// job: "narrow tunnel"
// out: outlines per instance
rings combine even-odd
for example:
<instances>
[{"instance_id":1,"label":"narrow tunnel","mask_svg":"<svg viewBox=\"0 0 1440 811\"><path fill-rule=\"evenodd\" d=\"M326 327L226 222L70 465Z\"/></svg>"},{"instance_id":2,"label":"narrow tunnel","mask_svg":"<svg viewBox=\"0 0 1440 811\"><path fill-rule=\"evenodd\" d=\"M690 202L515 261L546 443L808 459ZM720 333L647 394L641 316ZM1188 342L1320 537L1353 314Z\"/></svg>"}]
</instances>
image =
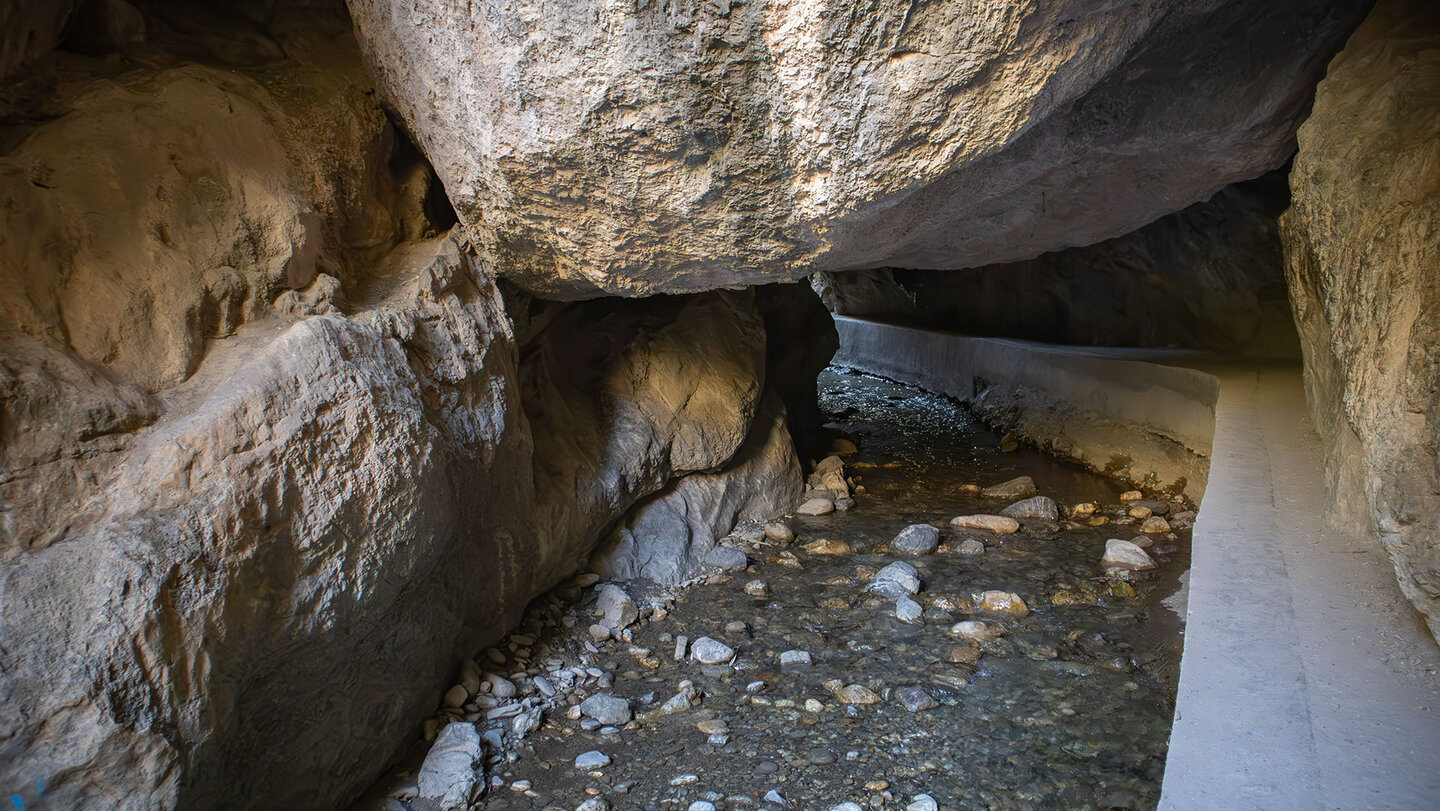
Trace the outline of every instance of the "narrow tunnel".
<instances>
[{"instance_id":1,"label":"narrow tunnel","mask_svg":"<svg viewBox=\"0 0 1440 811\"><path fill-rule=\"evenodd\" d=\"M1430 808L1440 787L1430 756L1440 745L1440 432L1439 215L1440 19L1416 0L1226 0L1202 5L980 2L595 2L18 0L0 12L0 794L15 808L486 810Z\"/></svg>"}]
</instances>

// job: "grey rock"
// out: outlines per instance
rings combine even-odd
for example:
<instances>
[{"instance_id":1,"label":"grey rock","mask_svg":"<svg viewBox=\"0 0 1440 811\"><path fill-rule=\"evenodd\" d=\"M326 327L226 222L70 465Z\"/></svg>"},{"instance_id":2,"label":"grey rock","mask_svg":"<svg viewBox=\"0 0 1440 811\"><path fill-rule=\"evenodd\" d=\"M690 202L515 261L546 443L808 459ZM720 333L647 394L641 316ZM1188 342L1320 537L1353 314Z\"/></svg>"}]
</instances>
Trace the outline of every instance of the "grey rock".
<instances>
[{"instance_id":1,"label":"grey rock","mask_svg":"<svg viewBox=\"0 0 1440 811\"><path fill-rule=\"evenodd\" d=\"M928 524L916 524L905 527L890 543L890 550L901 554L914 555L928 555L933 553L938 546L940 535L940 529Z\"/></svg>"},{"instance_id":2,"label":"grey rock","mask_svg":"<svg viewBox=\"0 0 1440 811\"><path fill-rule=\"evenodd\" d=\"M1132 570L1146 570L1156 568L1157 564L1145 550L1132 542L1120 539L1109 539L1101 562L1108 567Z\"/></svg>"},{"instance_id":3,"label":"grey rock","mask_svg":"<svg viewBox=\"0 0 1440 811\"><path fill-rule=\"evenodd\" d=\"M502 676L495 674L490 674L486 678L491 684L490 694L497 698L504 699L511 698L517 695L518 689L514 683Z\"/></svg>"},{"instance_id":4,"label":"grey rock","mask_svg":"<svg viewBox=\"0 0 1440 811\"><path fill-rule=\"evenodd\" d=\"M690 655L693 660L704 665L717 665L727 663L733 660L735 656L735 650L724 643L707 636L698 638L691 644Z\"/></svg>"},{"instance_id":5,"label":"grey rock","mask_svg":"<svg viewBox=\"0 0 1440 811\"><path fill-rule=\"evenodd\" d=\"M632 717L629 701L609 694L601 693L586 698L580 705L582 713L602 724L609 725L622 725L628 723Z\"/></svg>"},{"instance_id":6,"label":"grey rock","mask_svg":"<svg viewBox=\"0 0 1440 811\"><path fill-rule=\"evenodd\" d=\"M811 664L812 658L810 652L801 650L792 650L782 652L779 658L782 666L807 666Z\"/></svg>"},{"instance_id":7,"label":"grey rock","mask_svg":"<svg viewBox=\"0 0 1440 811\"><path fill-rule=\"evenodd\" d=\"M921 687L913 686L899 688L895 692L895 696L906 709L913 713L935 708L939 705L930 693Z\"/></svg>"},{"instance_id":8,"label":"grey rock","mask_svg":"<svg viewBox=\"0 0 1440 811\"><path fill-rule=\"evenodd\" d=\"M705 559L706 565L729 571L742 570L748 566L748 560L746 555L742 550L724 546L715 548L706 554Z\"/></svg>"},{"instance_id":9,"label":"grey rock","mask_svg":"<svg viewBox=\"0 0 1440 811\"><path fill-rule=\"evenodd\" d=\"M966 555L982 555L986 552L984 543L976 539L968 538L960 543L956 549L959 554Z\"/></svg>"},{"instance_id":10,"label":"grey rock","mask_svg":"<svg viewBox=\"0 0 1440 811\"><path fill-rule=\"evenodd\" d=\"M920 604L906 595L902 595L896 600L895 611L897 619L910 624L917 624L921 622L923 615L923 609Z\"/></svg>"},{"instance_id":11,"label":"grey rock","mask_svg":"<svg viewBox=\"0 0 1440 811\"><path fill-rule=\"evenodd\" d=\"M480 735L471 723L450 723L441 730L422 764L417 781L419 798L435 803L444 811L462 811L467 808L475 779L474 767L482 752Z\"/></svg>"},{"instance_id":12,"label":"grey rock","mask_svg":"<svg viewBox=\"0 0 1440 811\"><path fill-rule=\"evenodd\" d=\"M982 495L988 498L1003 499L1022 499L1037 495L1038 489L1030 476L1021 476L998 484L987 487L982 490Z\"/></svg>"},{"instance_id":13,"label":"grey rock","mask_svg":"<svg viewBox=\"0 0 1440 811\"><path fill-rule=\"evenodd\" d=\"M1057 521L1061 515L1054 500L1044 496L1033 496L1010 505L1001 511L1002 515L1017 518L1025 518L1042 519L1050 521Z\"/></svg>"},{"instance_id":14,"label":"grey rock","mask_svg":"<svg viewBox=\"0 0 1440 811\"><path fill-rule=\"evenodd\" d=\"M938 811L939 807L937 802L934 798L927 794L918 794L913 798L911 803L906 806L906 811Z\"/></svg>"},{"instance_id":15,"label":"grey rock","mask_svg":"<svg viewBox=\"0 0 1440 811\"><path fill-rule=\"evenodd\" d=\"M602 613L605 624L617 628L626 628L638 619L639 613L636 603L620 586L606 583L597 587L596 592L597 597L596 606Z\"/></svg>"},{"instance_id":16,"label":"grey rock","mask_svg":"<svg viewBox=\"0 0 1440 811\"><path fill-rule=\"evenodd\" d=\"M576 807L576 811L610 811L611 806L607 800L597 797L593 797L586 800Z\"/></svg>"},{"instance_id":17,"label":"grey rock","mask_svg":"<svg viewBox=\"0 0 1440 811\"><path fill-rule=\"evenodd\" d=\"M896 561L884 567L867 586L868 590L891 600L898 600L903 596L913 595L919 591L921 586L917 571L914 567L907 563Z\"/></svg>"},{"instance_id":18,"label":"grey rock","mask_svg":"<svg viewBox=\"0 0 1440 811\"><path fill-rule=\"evenodd\" d=\"M590 771L603 768L611 764L611 758L607 755L597 750L593 750L580 754L574 761L575 768L581 771Z\"/></svg>"}]
</instances>

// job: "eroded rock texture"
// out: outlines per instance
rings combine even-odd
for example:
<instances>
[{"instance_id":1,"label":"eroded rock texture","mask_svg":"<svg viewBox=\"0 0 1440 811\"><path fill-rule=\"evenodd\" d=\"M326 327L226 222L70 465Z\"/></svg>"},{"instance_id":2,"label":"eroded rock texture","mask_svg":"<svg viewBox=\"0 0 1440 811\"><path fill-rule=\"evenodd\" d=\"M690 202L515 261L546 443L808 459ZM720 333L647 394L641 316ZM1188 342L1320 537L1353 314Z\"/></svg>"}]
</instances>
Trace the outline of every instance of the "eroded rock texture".
<instances>
[{"instance_id":1,"label":"eroded rock texture","mask_svg":"<svg viewBox=\"0 0 1440 811\"><path fill-rule=\"evenodd\" d=\"M860 316L985 336L1022 338L1054 343L1111 346L1180 346L1268 356L1297 356L1299 351L1286 293L1277 218L1289 202L1285 176L1278 173L1226 188L1214 197L1156 221L1132 233L1093 245L1051 252L1031 260L957 271L881 270L820 274L814 281L827 305L838 314Z\"/></svg>"},{"instance_id":2,"label":"eroded rock texture","mask_svg":"<svg viewBox=\"0 0 1440 811\"><path fill-rule=\"evenodd\" d=\"M1359 0L1256 2L1149 3L777 2L668 3L645 0L534 3L349 0L362 46L384 90L435 165L463 221L508 277L548 297L629 296L800 278L813 271L895 266L947 269L1012 261L1116 236L1284 163L1320 71L1368 4Z\"/></svg>"},{"instance_id":3,"label":"eroded rock texture","mask_svg":"<svg viewBox=\"0 0 1440 811\"><path fill-rule=\"evenodd\" d=\"M1331 65L1317 92L1314 113L1299 131L1299 151L1291 176L1293 207L1282 220L1290 287L1305 353L1307 394L1315 421L1327 445L1327 467L1339 521L1372 526L1392 558L1403 590L1440 635L1440 411L1440 158L1440 17L1432 3L1382 0Z\"/></svg>"},{"instance_id":4,"label":"eroded rock texture","mask_svg":"<svg viewBox=\"0 0 1440 811\"><path fill-rule=\"evenodd\" d=\"M116 53L52 53L9 86L0 173L0 639L0 787L44 808L336 808L355 795L416 735L458 662L506 633L529 600L581 566L606 528L677 478L708 475L750 515L786 510L787 489L749 490L798 466L774 407L765 408L766 322L750 290L641 301L538 306L545 320L522 316L519 338L491 269L460 236L425 164L388 123L366 81L346 20L302 5L225 9L171 4L145 18L145 38ZM778 475L725 481L725 470L748 470L744 449L753 435Z\"/></svg>"}]
</instances>

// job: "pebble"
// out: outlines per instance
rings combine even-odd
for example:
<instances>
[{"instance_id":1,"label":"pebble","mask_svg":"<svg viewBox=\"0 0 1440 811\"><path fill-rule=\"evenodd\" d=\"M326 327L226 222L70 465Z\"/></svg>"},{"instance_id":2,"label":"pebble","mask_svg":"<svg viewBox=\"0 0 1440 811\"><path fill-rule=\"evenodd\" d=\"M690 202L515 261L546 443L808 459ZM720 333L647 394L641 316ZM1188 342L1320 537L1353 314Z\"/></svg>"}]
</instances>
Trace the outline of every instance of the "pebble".
<instances>
[{"instance_id":1,"label":"pebble","mask_svg":"<svg viewBox=\"0 0 1440 811\"><path fill-rule=\"evenodd\" d=\"M923 616L923 609L918 603L908 596L902 596L896 601L895 612L896 618L903 622L914 624L919 623Z\"/></svg>"},{"instance_id":2,"label":"pebble","mask_svg":"<svg viewBox=\"0 0 1440 811\"><path fill-rule=\"evenodd\" d=\"M833 807L830 811L865 811L862 806L854 802L845 802Z\"/></svg>"},{"instance_id":3,"label":"pebble","mask_svg":"<svg viewBox=\"0 0 1440 811\"><path fill-rule=\"evenodd\" d=\"M769 597L768 586L765 580L755 579L746 583L744 587L746 594L759 599L763 599Z\"/></svg>"},{"instance_id":4,"label":"pebble","mask_svg":"<svg viewBox=\"0 0 1440 811\"><path fill-rule=\"evenodd\" d=\"M804 546L805 551L813 555L844 556L854 554L854 548L846 542L830 539L818 539Z\"/></svg>"},{"instance_id":5,"label":"pebble","mask_svg":"<svg viewBox=\"0 0 1440 811\"><path fill-rule=\"evenodd\" d=\"M598 623L589 625L588 631L589 635L594 642L599 643L609 640L611 634L610 627Z\"/></svg>"},{"instance_id":6,"label":"pebble","mask_svg":"<svg viewBox=\"0 0 1440 811\"><path fill-rule=\"evenodd\" d=\"M897 561L886 566L877 573L868 585L867 589L888 599L897 600L901 597L916 594L921 586L917 570L910 564Z\"/></svg>"},{"instance_id":7,"label":"pebble","mask_svg":"<svg viewBox=\"0 0 1440 811\"><path fill-rule=\"evenodd\" d=\"M1098 509L1097 505L1091 502L1083 502L1074 505L1069 512L1072 517L1085 517L1090 516L1096 513Z\"/></svg>"},{"instance_id":8,"label":"pebble","mask_svg":"<svg viewBox=\"0 0 1440 811\"><path fill-rule=\"evenodd\" d=\"M590 771L602 768L610 765L612 761L610 757L597 750L593 750L582 754L577 757L574 762L575 768L581 771Z\"/></svg>"},{"instance_id":9,"label":"pebble","mask_svg":"<svg viewBox=\"0 0 1440 811\"><path fill-rule=\"evenodd\" d=\"M1127 510L1127 515L1132 518L1139 519L1149 519L1152 515L1152 511L1147 507L1139 505L1132 505Z\"/></svg>"},{"instance_id":10,"label":"pebble","mask_svg":"<svg viewBox=\"0 0 1440 811\"><path fill-rule=\"evenodd\" d=\"M1128 502L1137 501L1143 499L1144 497L1143 493L1137 490L1132 490L1122 493L1119 497L1120 502Z\"/></svg>"},{"instance_id":11,"label":"pebble","mask_svg":"<svg viewBox=\"0 0 1440 811\"><path fill-rule=\"evenodd\" d=\"M774 804L788 808L792 806L778 791L771 789L764 797L765 802Z\"/></svg>"},{"instance_id":12,"label":"pebble","mask_svg":"<svg viewBox=\"0 0 1440 811\"><path fill-rule=\"evenodd\" d=\"M797 514L811 516L819 516L829 514L835 512L835 503L831 498L823 497L814 497L807 500L796 509Z\"/></svg>"},{"instance_id":13,"label":"pebble","mask_svg":"<svg viewBox=\"0 0 1440 811\"><path fill-rule=\"evenodd\" d=\"M704 665L715 665L727 663L733 660L735 656L735 650L724 643L709 637L702 637L692 642L690 655L693 660Z\"/></svg>"},{"instance_id":14,"label":"pebble","mask_svg":"<svg viewBox=\"0 0 1440 811\"><path fill-rule=\"evenodd\" d=\"M816 699L811 698L805 700L804 707L807 712L815 713L817 714L823 711L824 707L824 704Z\"/></svg>"},{"instance_id":15,"label":"pebble","mask_svg":"<svg viewBox=\"0 0 1440 811\"><path fill-rule=\"evenodd\" d=\"M1055 521L1059 519L1060 515L1058 507L1052 499L1044 496L1035 496L1014 503L1002 510L1001 515L1017 518L1029 518Z\"/></svg>"},{"instance_id":16,"label":"pebble","mask_svg":"<svg viewBox=\"0 0 1440 811\"><path fill-rule=\"evenodd\" d=\"M676 636L673 654L674 661L684 661L688 651L689 643L689 638L685 635Z\"/></svg>"},{"instance_id":17,"label":"pebble","mask_svg":"<svg viewBox=\"0 0 1440 811\"><path fill-rule=\"evenodd\" d=\"M492 674L486 678L491 684L490 694L501 699L513 698L518 692L515 684L509 680L501 676Z\"/></svg>"},{"instance_id":18,"label":"pebble","mask_svg":"<svg viewBox=\"0 0 1440 811\"><path fill-rule=\"evenodd\" d=\"M1157 515L1153 515L1143 521L1139 529L1143 533L1157 534L1169 532L1171 529L1169 522L1164 518Z\"/></svg>"},{"instance_id":19,"label":"pebble","mask_svg":"<svg viewBox=\"0 0 1440 811\"><path fill-rule=\"evenodd\" d=\"M966 639L985 640L992 639L1000 635L997 629L982 621L974 620L968 620L955 623L951 628L949 633L953 636Z\"/></svg>"},{"instance_id":20,"label":"pebble","mask_svg":"<svg viewBox=\"0 0 1440 811\"><path fill-rule=\"evenodd\" d=\"M1023 599L1015 593L995 590L988 590L973 596L977 610L993 613L1003 613L1018 617L1024 617L1030 613L1030 609Z\"/></svg>"},{"instance_id":21,"label":"pebble","mask_svg":"<svg viewBox=\"0 0 1440 811\"><path fill-rule=\"evenodd\" d=\"M716 807L713 803L706 801L695 801L689 805L687 811L716 811Z\"/></svg>"},{"instance_id":22,"label":"pebble","mask_svg":"<svg viewBox=\"0 0 1440 811\"><path fill-rule=\"evenodd\" d=\"M938 802L928 794L920 794L915 796L910 804L906 806L906 811L938 811Z\"/></svg>"},{"instance_id":23,"label":"pebble","mask_svg":"<svg viewBox=\"0 0 1440 811\"><path fill-rule=\"evenodd\" d=\"M468 699L469 695L464 686L457 684L448 689L443 698L444 706L449 707L459 707L465 703Z\"/></svg>"},{"instance_id":24,"label":"pebble","mask_svg":"<svg viewBox=\"0 0 1440 811\"><path fill-rule=\"evenodd\" d=\"M602 798L593 797L578 805L575 811L609 811L610 807L609 803Z\"/></svg>"},{"instance_id":25,"label":"pebble","mask_svg":"<svg viewBox=\"0 0 1440 811\"><path fill-rule=\"evenodd\" d=\"M603 724L612 725L620 725L630 722L632 715L628 700L604 693L589 696L580 705L583 714Z\"/></svg>"},{"instance_id":26,"label":"pebble","mask_svg":"<svg viewBox=\"0 0 1440 811\"><path fill-rule=\"evenodd\" d=\"M1022 499L1038 494L1038 489L1030 476L1022 476L985 488L981 491L982 495L988 498L1005 499Z\"/></svg>"},{"instance_id":27,"label":"pebble","mask_svg":"<svg viewBox=\"0 0 1440 811\"><path fill-rule=\"evenodd\" d=\"M1102 562L1106 567L1139 571L1157 568L1157 564L1144 549L1131 542L1120 539L1109 539L1106 543L1106 547Z\"/></svg>"},{"instance_id":28,"label":"pebble","mask_svg":"<svg viewBox=\"0 0 1440 811\"><path fill-rule=\"evenodd\" d=\"M552 697L558 692L548 679L542 676L536 676L533 681L536 687L541 693L547 697Z\"/></svg>"},{"instance_id":29,"label":"pebble","mask_svg":"<svg viewBox=\"0 0 1440 811\"><path fill-rule=\"evenodd\" d=\"M903 529L890 543L890 550L897 553L911 555L928 555L934 553L938 545L940 537L940 529L928 524L913 524Z\"/></svg>"},{"instance_id":30,"label":"pebble","mask_svg":"<svg viewBox=\"0 0 1440 811\"><path fill-rule=\"evenodd\" d=\"M792 529L787 525L781 522L769 522L764 525L764 534L767 539L780 543L788 543L794 540L795 535Z\"/></svg>"},{"instance_id":31,"label":"pebble","mask_svg":"<svg viewBox=\"0 0 1440 811\"><path fill-rule=\"evenodd\" d=\"M465 808L476 779L474 765L482 753L481 738L474 725L467 723L452 723L440 730L434 744L425 757L417 778L417 792L420 799L428 800L442 808Z\"/></svg>"},{"instance_id":32,"label":"pebble","mask_svg":"<svg viewBox=\"0 0 1440 811\"><path fill-rule=\"evenodd\" d=\"M985 545L981 541L971 538L967 538L955 549L958 553L964 555L983 555L985 552Z\"/></svg>"},{"instance_id":33,"label":"pebble","mask_svg":"<svg viewBox=\"0 0 1440 811\"><path fill-rule=\"evenodd\" d=\"M976 515L958 516L951 519L950 524L955 527L979 529L987 530L998 535L1013 534L1021 528L1017 519L1007 516L978 514Z\"/></svg>"},{"instance_id":34,"label":"pebble","mask_svg":"<svg viewBox=\"0 0 1440 811\"><path fill-rule=\"evenodd\" d=\"M895 695L903 706L909 711L913 713L935 708L940 705L927 691L920 687L913 686L901 688L895 691Z\"/></svg>"},{"instance_id":35,"label":"pebble","mask_svg":"<svg viewBox=\"0 0 1440 811\"><path fill-rule=\"evenodd\" d=\"M840 679L833 679L826 682L824 686L841 702L848 705L869 705L878 703L882 700L880 696L865 686L857 684L845 685Z\"/></svg>"},{"instance_id":36,"label":"pebble","mask_svg":"<svg viewBox=\"0 0 1440 811\"><path fill-rule=\"evenodd\" d=\"M812 655L807 651L793 649L782 652L779 658L782 666L809 666L812 662Z\"/></svg>"},{"instance_id":37,"label":"pebble","mask_svg":"<svg viewBox=\"0 0 1440 811\"><path fill-rule=\"evenodd\" d=\"M947 662L958 664L973 664L979 661L982 655L981 651L972 645L950 645L945 652L945 658Z\"/></svg>"}]
</instances>

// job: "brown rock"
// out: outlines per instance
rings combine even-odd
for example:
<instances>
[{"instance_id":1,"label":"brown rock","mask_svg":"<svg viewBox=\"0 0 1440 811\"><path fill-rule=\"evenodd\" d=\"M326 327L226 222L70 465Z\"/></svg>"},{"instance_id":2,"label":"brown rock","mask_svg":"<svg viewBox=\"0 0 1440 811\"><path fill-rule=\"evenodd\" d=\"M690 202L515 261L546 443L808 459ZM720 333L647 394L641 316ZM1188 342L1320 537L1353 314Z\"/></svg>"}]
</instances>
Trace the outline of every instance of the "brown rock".
<instances>
[{"instance_id":1,"label":"brown rock","mask_svg":"<svg viewBox=\"0 0 1440 811\"><path fill-rule=\"evenodd\" d=\"M998 535L1012 534L1018 531L1020 527L1019 520L1006 516L978 514L980 515L958 516L950 520L950 524L954 527L980 529L988 530Z\"/></svg>"}]
</instances>

